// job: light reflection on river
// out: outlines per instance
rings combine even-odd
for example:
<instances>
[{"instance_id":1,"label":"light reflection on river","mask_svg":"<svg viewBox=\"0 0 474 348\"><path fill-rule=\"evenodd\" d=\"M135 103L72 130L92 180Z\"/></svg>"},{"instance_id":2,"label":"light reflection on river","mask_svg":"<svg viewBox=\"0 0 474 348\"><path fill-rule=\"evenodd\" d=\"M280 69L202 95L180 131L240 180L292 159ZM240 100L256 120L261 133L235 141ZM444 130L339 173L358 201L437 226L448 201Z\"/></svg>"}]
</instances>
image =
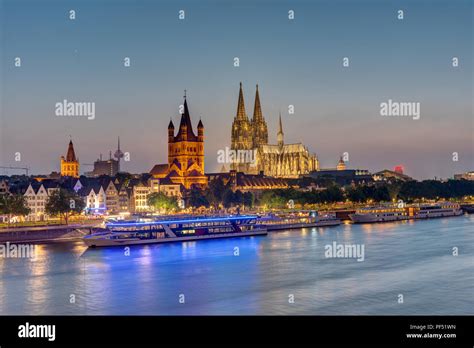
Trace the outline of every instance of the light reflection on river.
<instances>
[{"instance_id":1,"label":"light reflection on river","mask_svg":"<svg viewBox=\"0 0 474 348\"><path fill-rule=\"evenodd\" d=\"M126 256L122 248L87 249L81 242L38 245L36 260L14 259L0 259L0 314L157 314L407 314L474 314L474 216L424 221L356 225L274 232L265 237L257 237L130 247L130 256ZM323 246L334 243L365 244L365 260L359 263L354 259L326 259ZM459 256L452 256L453 247L459 247ZM398 294L403 294L404 304L397 303ZM294 295L295 303L288 303L289 295ZM184 295L184 303L179 303L180 295ZM238 247L239 256L233 255Z\"/></svg>"}]
</instances>

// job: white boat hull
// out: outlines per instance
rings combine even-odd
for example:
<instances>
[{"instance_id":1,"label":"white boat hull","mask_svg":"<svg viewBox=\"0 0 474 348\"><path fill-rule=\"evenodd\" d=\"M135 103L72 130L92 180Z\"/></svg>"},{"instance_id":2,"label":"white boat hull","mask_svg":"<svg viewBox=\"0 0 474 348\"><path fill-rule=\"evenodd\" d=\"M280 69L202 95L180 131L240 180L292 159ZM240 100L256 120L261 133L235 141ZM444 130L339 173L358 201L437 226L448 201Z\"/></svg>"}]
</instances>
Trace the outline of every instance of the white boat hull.
<instances>
[{"instance_id":1,"label":"white boat hull","mask_svg":"<svg viewBox=\"0 0 474 348\"><path fill-rule=\"evenodd\" d=\"M375 214L360 214L354 213L356 214L349 214L350 219L355 223L372 223L383 222L398 221L407 220L408 218L409 217L403 215L391 216L378 216Z\"/></svg>"},{"instance_id":2,"label":"white boat hull","mask_svg":"<svg viewBox=\"0 0 474 348\"><path fill-rule=\"evenodd\" d=\"M448 211L440 212L434 211L436 212L432 212L425 214L423 213L415 215L414 219L422 219L437 218L448 217L459 216L463 214L463 212L460 208L459 210Z\"/></svg>"},{"instance_id":3,"label":"white boat hull","mask_svg":"<svg viewBox=\"0 0 474 348\"><path fill-rule=\"evenodd\" d=\"M86 245L90 247L115 246L138 245L150 244L191 241L204 240L229 238L267 235L267 229L260 229L255 231L238 232L228 233L202 235L198 235L179 237L172 237L152 239L143 239L135 238L119 239L97 238L85 238L83 239Z\"/></svg>"},{"instance_id":4,"label":"white boat hull","mask_svg":"<svg viewBox=\"0 0 474 348\"><path fill-rule=\"evenodd\" d=\"M267 227L268 231L275 231L293 229L309 228L318 227L336 226L341 224L341 221L338 219L334 219L336 220L320 221L312 223L292 223L272 224L268 224Z\"/></svg>"},{"instance_id":5,"label":"white boat hull","mask_svg":"<svg viewBox=\"0 0 474 348\"><path fill-rule=\"evenodd\" d=\"M428 213L422 212L418 212L415 216L399 215L368 214L363 214L357 213L349 215L350 219L355 223L373 223L382 222L399 221L411 219L424 219L437 218L459 216L463 214L462 210L460 208L459 210L439 211L431 211Z\"/></svg>"}]
</instances>

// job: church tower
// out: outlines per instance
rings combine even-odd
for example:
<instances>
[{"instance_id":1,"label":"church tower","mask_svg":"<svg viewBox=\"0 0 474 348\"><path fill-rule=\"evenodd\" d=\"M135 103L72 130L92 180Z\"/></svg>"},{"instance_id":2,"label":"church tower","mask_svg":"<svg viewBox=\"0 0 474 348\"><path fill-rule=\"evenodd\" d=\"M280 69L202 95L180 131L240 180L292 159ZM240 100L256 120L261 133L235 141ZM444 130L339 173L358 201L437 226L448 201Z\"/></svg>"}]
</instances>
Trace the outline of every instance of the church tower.
<instances>
[{"instance_id":1,"label":"church tower","mask_svg":"<svg viewBox=\"0 0 474 348\"><path fill-rule=\"evenodd\" d=\"M187 102L185 95L184 104L184 111L181 117L178 133L174 135L175 130L173 122L170 120L168 127L168 176L173 183L181 183L187 190L193 185L205 187L207 184L207 178L204 173L204 127L202 121L200 120L197 127L197 136L194 134Z\"/></svg>"},{"instance_id":2,"label":"church tower","mask_svg":"<svg viewBox=\"0 0 474 348\"><path fill-rule=\"evenodd\" d=\"M253 146L254 149L259 147L260 145L264 145L268 144L268 134L267 125L262 113L259 94L258 85L257 83L256 88L256 93L255 98L254 111L252 121Z\"/></svg>"},{"instance_id":3,"label":"church tower","mask_svg":"<svg viewBox=\"0 0 474 348\"><path fill-rule=\"evenodd\" d=\"M79 161L76 157L72 140L70 140L66 156L67 157L61 156L60 163L60 172L61 176L68 176L76 178L80 177L79 176Z\"/></svg>"},{"instance_id":4,"label":"church tower","mask_svg":"<svg viewBox=\"0 0 474 348\"><path fill-rule=\"evenodd\" d=\"M232 124L231 143L231 149L236 150L251 150L253 146L252 135L252 126L247 116L245 109L242 85L240 82L240 87L238 101L237 111L236 115ZM244 163L232 163L231 167L235 170L245 172L247 171L248 164Z\"/></svg>"},{"instance_id":5,"label":"church tower","mask_svg":"<svg viewBox=\"0 0 474 348\"><path fill-rule=\"evenodd\" d=\"M252 149L252 142L251 125L246 113L245 109L244 100L243 94L242 83L240 83L240 87L238 101L237 112L232 125L231 143L231 148L237 150Z\"/></svg>"},{"instance_id":6,"label":"church tower","mask_svg":"<svg viewBox=\"0 0 474 348\"><path fill-rule=\"evenodd\" d=\"M279 147L283 147L284 143L284 135L282 125L281 117L281 113L280 112L279 119L279 130L277 134L277 142Z\"/></svg>"},{"instance_id":7,"label":"church tower","mask_svg":"<svg viewBox=\"0 0 474 348\"><path fill-rule=\"evenodd\" d=\"M171 148L169 147L172 145L169 145L173 142L174 138L174 129L175 131L174 125L171 119L170 118L170 122L168 126L168 136L169 152Z\"/></svg>"}]
</instances>

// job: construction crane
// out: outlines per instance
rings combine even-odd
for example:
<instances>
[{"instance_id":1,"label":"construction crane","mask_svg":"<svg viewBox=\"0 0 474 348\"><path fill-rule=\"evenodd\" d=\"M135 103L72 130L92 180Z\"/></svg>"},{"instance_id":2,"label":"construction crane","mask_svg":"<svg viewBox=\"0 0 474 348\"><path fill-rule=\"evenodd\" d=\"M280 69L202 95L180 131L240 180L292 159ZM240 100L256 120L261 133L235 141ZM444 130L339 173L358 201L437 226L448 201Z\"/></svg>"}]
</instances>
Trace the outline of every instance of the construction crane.
<instances>
[{"instance_id":1,"label":"construction crane","mask_svg":"<svg viewBox=\"0 0 474 348\"><path fill-rule=\"evenodd\" d=\"M29 174L29 168L27 167L21 167L5 166L0 166L0 169L8 169L21 170L25 170L26 174L27 177Z\"/></svg>"}]
</instances>

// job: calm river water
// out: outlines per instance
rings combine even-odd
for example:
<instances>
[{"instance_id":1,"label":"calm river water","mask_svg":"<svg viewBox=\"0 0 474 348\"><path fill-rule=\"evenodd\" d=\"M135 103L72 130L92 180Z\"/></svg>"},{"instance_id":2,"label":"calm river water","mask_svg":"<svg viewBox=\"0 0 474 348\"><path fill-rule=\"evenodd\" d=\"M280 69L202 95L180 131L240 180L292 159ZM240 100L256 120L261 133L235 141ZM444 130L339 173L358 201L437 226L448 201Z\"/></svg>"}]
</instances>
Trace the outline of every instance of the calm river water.
<instances>
[{"instance_id":1,"label":"calm river water","mask_svg":"<svg viewBox=\"0 0 474 348\"><path fill-rule=\"evenodd\" d=\"M357 225L272 232L268 236L133 247L127 257L122 248L88 249L81 242L44 244L37 246L35 259L18 259L0 258L0 314L134 315L229 314L302 315L380 314L474 314L474 215L423 221ZM355 259L325 258L325 246L334 243L364 245L364 261L359 262ZM453 256L454 247L458 248L459 256ZM403 303L399 303L399 295L403 295Z\"/></svg>"}]
</instances>

